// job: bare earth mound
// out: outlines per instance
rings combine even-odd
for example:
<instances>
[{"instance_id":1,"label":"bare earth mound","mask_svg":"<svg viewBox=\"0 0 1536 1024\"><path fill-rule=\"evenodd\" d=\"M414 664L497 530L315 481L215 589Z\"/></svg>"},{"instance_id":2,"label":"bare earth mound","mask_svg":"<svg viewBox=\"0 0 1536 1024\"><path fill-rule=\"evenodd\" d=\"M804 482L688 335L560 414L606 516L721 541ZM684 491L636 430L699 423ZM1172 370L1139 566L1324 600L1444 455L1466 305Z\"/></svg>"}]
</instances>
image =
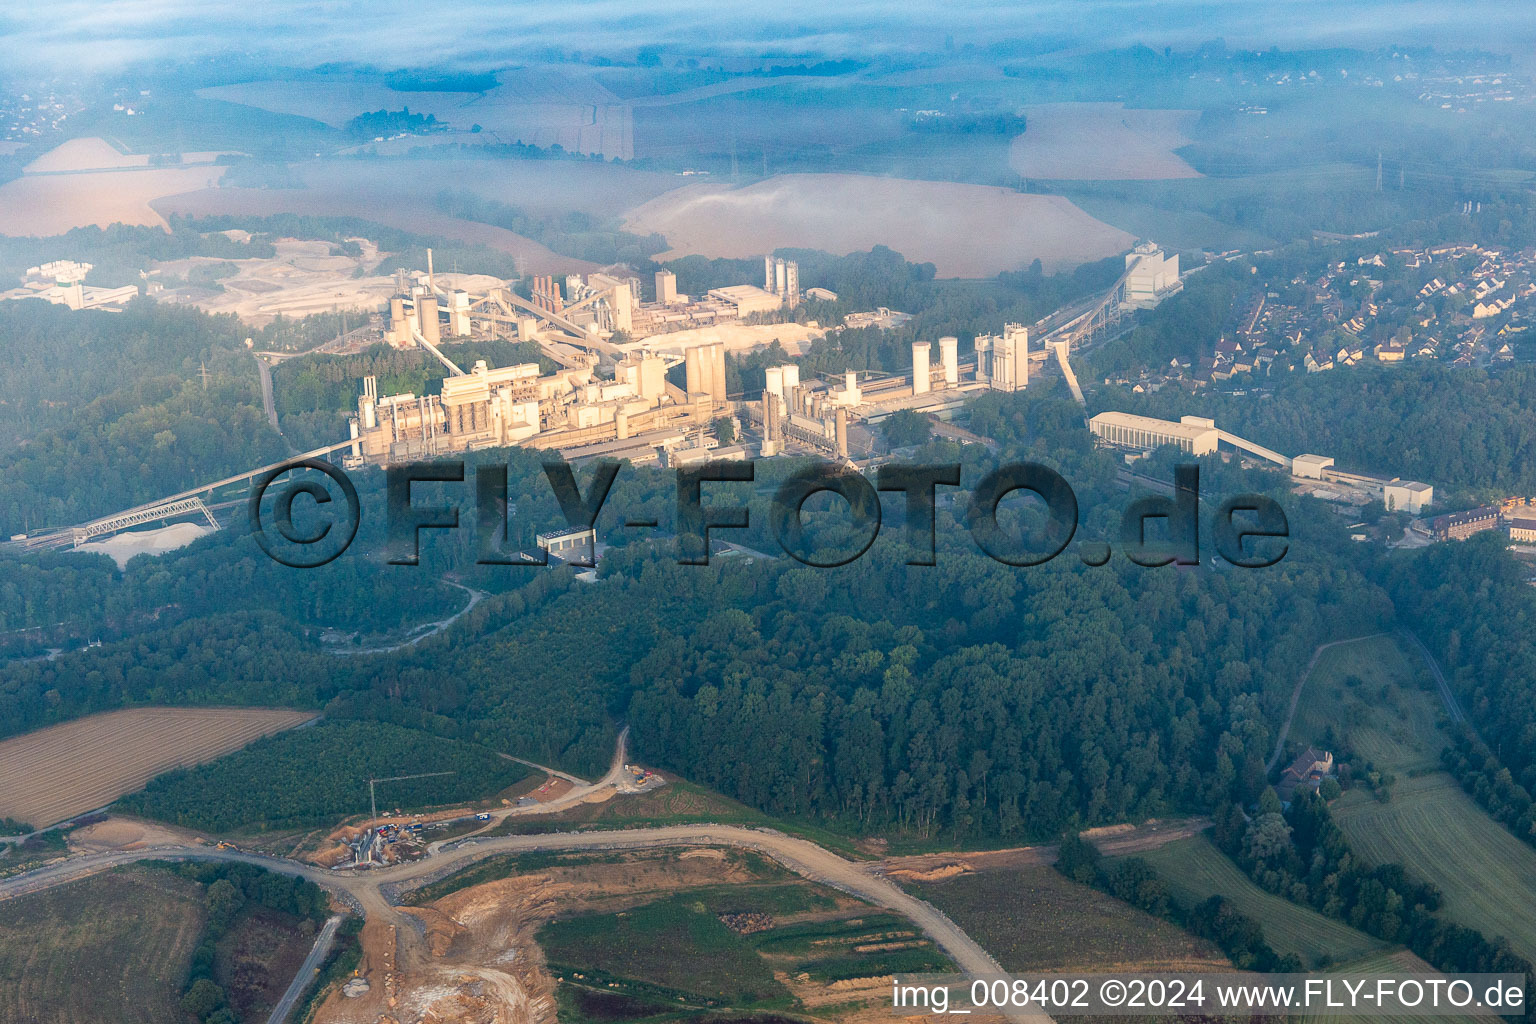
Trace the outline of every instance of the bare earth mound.
<instances>
[{"instance_id":1,"label":"bare earth mound","mask_svg":"<svg viewBox=\"0 0 1536 1024\"><path fill-rule=\"evenodd\" d=\"M211 708L139 708L92 716L29 733L0 743L0 815L43 827L104 805L143 786L150 779L169 770L204 763L242 747L260 737L291 728L315 717L314 713L274 709Z\"/></svg>"},{"instance_id":2,"label":"bare earth mound","mask_svg":"<svg viewBox=\"0 0 1536 1024\"><path fill-rule=\"evenodd\" d=\"M1063 197L1024 194L996 187L843 174L780 175L738 190L714 184L684 186L631 210L625 229L638 233L660 232L672 246L660 259L696 254L714 257L748 258L781 247L808 247L843 254L885 244L915 262L933 262L940 277L990 277L1001 271L1022 268L1037 258L1051 271L1121 253L1135 242L1133 236L1093 218Z\"/></svg>"},{"instance_id":3,"label":"bare earth mound","mask_svg":"<svg viewBox=\"0 0 1536 1024\"><path fill-rule=\"evenodd\" d=\"M1027 130L1011 144L1010 166L1024 177L1061 180L1149 180L1200 177L1197 171L1172 151L1192 141L1184 132L1198 116L1198 111L1143 109L1128 109L1117 103L1063 103L1027 107Z\"/></svg>"}]
</instances>

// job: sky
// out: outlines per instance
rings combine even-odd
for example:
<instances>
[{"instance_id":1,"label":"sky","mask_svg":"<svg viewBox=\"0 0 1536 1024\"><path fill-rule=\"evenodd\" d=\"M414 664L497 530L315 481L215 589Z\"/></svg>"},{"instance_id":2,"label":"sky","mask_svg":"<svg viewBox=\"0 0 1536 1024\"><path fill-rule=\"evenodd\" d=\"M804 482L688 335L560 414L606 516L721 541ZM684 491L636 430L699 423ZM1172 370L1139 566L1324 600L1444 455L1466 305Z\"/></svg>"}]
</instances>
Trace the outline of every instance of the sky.
<instances>
[{"instance_id":1,"label":"sky","mask_svg":"<svg viewBox=\"0 0 1536 1024\"><path fill-rule=\"evenodd\" d=\"M1005 39L1051 38L1065 45L1192 44L1221 36L1229 45L1251 47L1411 44L1486 48L1528 58L1536 48L1536 3L1523 0L1019 0L1001 3L972 0L917 0L910 2L779 0L768 4L713 0L569 0L445 0L427 5L415 0L256 0L54 0L43 7L11 2L0 7L0 67L48 73L112 71L138 65L239 53L293 67L345 62L395 68L491 69L517 63L535 48L623 55L647 45L716 52L846 55L936 49L946 37L982 45Z\"/></svg>"}]
</instances>

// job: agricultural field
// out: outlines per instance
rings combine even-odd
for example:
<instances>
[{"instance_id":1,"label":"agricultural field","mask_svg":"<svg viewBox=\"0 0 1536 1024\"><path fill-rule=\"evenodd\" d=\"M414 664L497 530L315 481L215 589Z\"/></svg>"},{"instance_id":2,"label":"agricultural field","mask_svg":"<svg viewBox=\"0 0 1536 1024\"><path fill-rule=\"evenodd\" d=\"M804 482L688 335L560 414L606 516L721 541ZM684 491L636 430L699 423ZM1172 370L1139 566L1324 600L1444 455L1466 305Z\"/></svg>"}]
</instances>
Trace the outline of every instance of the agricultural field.
<instances>
[{"instance_id":1,"label":"agricultural field","mask_svg":"<svg viewBox=\"0 0 1536 1024\"><path fill-rule=\"evenodd\" d=\"M1117 254L1134 244L1134 236L1094 219L1063 197L1027 194L997 187L845 174L782 174L739 189L712 184L684 186L637 207L628 214L624 229L637 234L660 233L672 247L657 259L695 255L744 258L785 247L805 247L843 254L885 244L913 262L934 262L939 278L983 278L1027 266L1038 257L1048 273Z\"/></svg>"},{"instance_id":2,"label":"agricultural field","mask_svg":"<svg viewBox=\"0 0 1536 1024\"><path fill-rule=\"evenodd\" d=\"M1334 805L1334 817L1359 856L1370 862L1399 862L1412 874L1435 885L1444 894L1439 916L1483 932L1488 937L1504 936L1518 955L1536 962L1536 921L1529 909L1536 905L1536 851L1512 835L1473 801L1447 773L1434 773L1397 781L1389 803L1380 803L1364 792L1350 792Z\"/></svg>"},{"instance_id":3,"label":"agricultural field","mask_svg":"<svg viewBox=\"0 0 1536 1024\"><path fill-rule=\"evenodd\" d=\"M452 133L456 142L487 145L519 143L547 147L558 145L570 152L599 155L611 159L633 159L634 149L632 116L629 108L586 72L567 67L525 66L506 70L497 76L498 82L484 92L397 90L382 82L268 80L198 89L198 98L235 103L346 128L353 117L368 111L409 109L417 113L431 114ZM415 142L423 144L432 137L428 134Z\"/></svg>"},{"instance_id":4,"label":"agricultural field","mask_svg":"<svg viewBox=\"0 0 1536 1024\"><path fill-rule=\"evenodd\" d=\"M856 980L949 969L948 958L908 921L800 881L780 884L718 886L685 890L619 913L590 914L550 921L537 934L551 973L562 982L558 989L562 1008L578 1019L602 1019L621 1009L623 1018L645 1017L684 1005L691 1009L796 1010L814 1006L834 991L844 1001L862 994Z\"/></svg>"},{"instance_id":5,"label":"agricultural field","mask_svg":"<svg viewBox=\"0 0 1536 1024\"><path fill-rule=\"evenodd\" d=\"M173 769L201 764L235 751L255 740L296 726L315 717L313 712L252 708L137 708L91 716L0 741L0 816L28 822L38 829L105 805L144 786L151 778Z\"/></svg>"},{"instance_id":6,"label":"agricultural field","mask_svg":"<svg viewBox=\"0 0 1536 1024\"><path fill-rule=\"evenodd\" d=\"M1179 901L1194 905L1218 894L1243 913L1260 922L1268 942L1280 954L1295 954L1306 966L1355 960L1384 950L1387 944L1312 910L1261 889L1202 834L1175 842L1139 855L1153 867Z\"/></svg>"},{"instance_id":7,"label":"agricultural field","mask_svg":"<svg viewBox=\"0 0 1536 1024\"><path fill-rule=\"evenodd\" d=\"M1199 116L1198 110L1129 109L1118 103L1056 103L1026 107L1026 132L1013 140L1009 157L1010 166L1025 178L1080 180L1137 180L1199 177L1198 172L1174 152L1191 141L1186 132Z\"/></svg>"},{"instance_id":8,"label":"agricultural field","mask_svg":"<svg viewBox=\"0 0 1536 1024\"><path fill-rule=\"evenodd\" d=\"M204 913L201 886L163 871L126 868L43 893L0 902L0 1024L159 1024L182 1019L178 1001L192 953L202 934Z\"/></svg>"},{"instance_id":9,"label":"agricultural field","mask_svg":"<svg viewBox=\"0 0 1536 1024\"><path fill-rule=\"evenodd\" d=\"M223 166L202 165L186 167L141 168L61 174L28 174L0 185L0 235L48 237L62 234L74 228L94 225L106 228L114 223L168 227L164 218L150 205L152 201L181 193L214 187L227 169Z\"/></svg>"},{"instance_id":10,"label":"agricultural field","mask_svg":"<svg viewBox=\"0 0 1536 1024\"><path fill-rule=\"evenodd\" d=\"M1504 936L1519 955L1536 960L1536 924L1526 909L1536 904L1536 852L1489 816L1449 775L1439 770L1439 755L1447 741L1442 727L1443 707L1420 660L1387 636L1326 650L1308 683L1292 734L1300 741L1321 742L1331 728L1345 737L1359 759L1396 776L1385 803L1362 789L1352 789L1333 804L1333 813L1358 855L1372 862L1399 862L1414 876L1438 886L1445 897L1439 915L1492 937Z\"/></svg>"},{"instance_id":11,"label":"agricultural field","mask_svg":"<svg viewBox=\"0 0 1536 1024\"><path fill-rule=\"evenodd\" d=\"M125 153L99 137L83 137L70 140L36 158L24 168L25 173L73 173L89 170L118 170L151 167L150 153ZM180 153L181 164L201 164L214 163L223 154L219 152Z\"/></svg>"},{"instance_id":12,"label":"agricultural field","mask_svg":"<svg viewBox=\"0 0 1536 1024\"><path fill-rule=\"evenodd\" d=\"M1332 973L1356 976L1401 976L1405 975L1428 976L1439 974L1431 965L1409 951L1401 950L1380 953L1333 968ZM1302 1024L1355 1024L1360 1021L1375 1024L1421 1024L1426 1019L1421 1016L1374 1015L1369 1017L1353 1017L1333 1015L1301 1017ZM1437 1019L1437 1024L1461 1024L1481 1020L1485 1024L1490 1018L1445 1016Z\"/></svg>"},{"instance_id":13,"label":"agricultural field","mask_svg":"<svg viewBox=\"0 0 1536 1024\"><path fill-rule=\"evenodd\" d=\"M977 871L934 882L909 882L903 887L940 909L1011 971L1096 970L1182 971L1221 968L1229 963L1223 954L1212 944L1096 890L1067 879L1052 867L1041 865Z\"/></svg>"},{"instance_id":14,"label":"agricultural field","mask_svg":"<svg viewBox=\"0 0 1536 1024\"><path fill-rule=\"evenodd\" d=\"M1330 735L1345 737L1360 762L1372 762L1378 770L1399 774L1440 767L1439 753L1448 741L1442 730L1443 707L1420 658L1403 650L1391 636L1379 636L1331 648L1322 653L1302 696L1290 736L1296 746L1326 746Z\"/></svg>"}]
</instances>

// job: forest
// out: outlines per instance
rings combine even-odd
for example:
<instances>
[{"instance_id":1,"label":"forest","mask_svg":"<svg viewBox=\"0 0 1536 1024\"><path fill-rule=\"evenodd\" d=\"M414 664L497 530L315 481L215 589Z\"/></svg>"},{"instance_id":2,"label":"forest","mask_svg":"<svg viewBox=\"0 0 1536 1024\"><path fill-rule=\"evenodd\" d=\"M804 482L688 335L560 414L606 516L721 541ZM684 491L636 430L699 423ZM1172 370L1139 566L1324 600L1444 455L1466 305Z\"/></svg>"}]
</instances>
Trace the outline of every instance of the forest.
<instances>
[{"instance_id":1,"label":"forest","mask_svg":"<svg viewBox=\"0 0 1536 1024\"><path fill-rule=\"evenodd\" d=\"M611 549L597 587L574 582L565 571L514 570L455 632L392 654L341 659L315 651L312 631L281 606L293 578L348 581L371 560L346 558L317 574L272 572L273 610L245 613L210 580L209 614L57 661L14 665L0 674L0 702L20 728L126 701L255 702L324 707L333 719L380 718L587 771L607 762L616 719L628 719L645 758L773 813L930 837L1046 837L1075 821L1101 822L1258 797L1272 723L1297 665L1317 638L1376 628L1389 613L1384 596L1356 574L1316 558L1288 562L1275 573L1086 568L1066 559L1022 572L977 554L948 510L941 510L938 566L907 567L894 539L843 569L818 571L784 560L678 566L670 544L627 544ZM1117 505L1105 456L1088 449L1055 399L991 395L977 410L1013 454L1031 454L1062 466L1089 507L1085 528L1101 529ZM671 496L666 474L635 471L622 475L606 515L617 517ZM473 570L470 532L461 530L424 545L423 562L438 570ZM513 460L512 493L532 509L552 503L532 455ZM838 515L811 515L813 544L831 548L845 540ZM180 558L206 560L214 580L231 551L214 538ZM966 472L978 475L993 457L971 451ZM767 465L759 501L773 492Z\"/></svg>"},{"instance_id":2,"label":"forest","mask_svg":"<svg viewBox=\"0 0 1536 1024\"><path fill-rule=\"evenodd\" d=\"M1266 973L1301 972L1303 966L1295 955L1280 956L1264 937L1262 923L1241 912L1219 894L1192 906L1176 899L1151 865L1137 856L1106 865L1097 848L1079 834L1069 832L1060 842L1055 869L1072 880L1099 889L1154 916L1168 920L1189 931L1214 941L1237 969Z\"/></svg>"},{"instance_id":3,"label":"forest","mask_svg":"<svg viewBox=\"0 0 1536 1024\"><path fill-rule=\"evenodd\" d=\"M141 792L128 796L119 804L124 811L156 818L201 831L224 833L239 829L303 828L326 825L369 810L369 779L426 771L455 773L447 776L390 782L377 788L384 805L409 810L486 798L526 776L527 769L483 747L381 722L324 721L262 740L230 756L196 768L175 771L156 778Z\"/></svg>"},{"instance_id":4,"label":"forest","mask_svg":"<svg viewBox=\"0 0 1536 1024\"><path fill-rule=\"evenodd\" d=\"M1479 746L1497 761L1493 774L1509 773L1508 785L1518 784L1526 793L1536 792L1536 655L1531 644L1534 622L1528 566L1510 557L1497 531L1488 531L1459 544L1436 545L1394 562L1388 584L1400 617L1412 626L1440 660L1480 739L1459 753L1470 758ZM1518 794L1501 786L1502 802L1518 801ZM1530 831L1515 833L1529 839Z\"/></svg>"},{"instance_id":5,"label":"forest","mask_svg":"<svg viewBox=\"0 0 1536 1024\"><path fill-rule=\"evenodd\" d=\"M17 636L67 620L74 637L102 639L101 647L0 664L0 722L9 733L128 703L256 703L323 709L334 726L382 723L590 772L605 767L621 720L645 759L772 813L855 829L957 843L1048 838L1077 826L1257 801L1268 783L1262 768L1299 667L1317 643L1408 621L1447 659L1459 691L1496 753L1530 792L1531 700L1505 666L1521 666L1526 589L1504 552L1472 544L1384 556L1351 544L1328 507L1292 496L1276 476L1207 458L1200 465L1207 500L1242 491L1272 492L1292 520L1293 553L1271 570L1141 568L1119 559L1094 570L1069 557L1022 571L981 555L955 506L940 503L937 566L906 565L900 501L887 495L880 541L852 565L818 571L787 559L714 559L708 567L680 566L669 535L647 539L621 529L630 514L672 521L676 481L657 469L624 468L598 526L611 546L594 586L567 571L478 565L473 529L428 532L417 569L384 565L382 517L368 515L349 555L313 573L277 567L233 530L119 571L97 555L9 555L0 593L0 627ZM35 433L4 457L29 471L3 484L14 517L36 507L86 511L89 493L47 474L50 466L82 464L126 493L150 496L284 451L259 414L254 380L224 322L198 314L137 308L115 321L173 348L184 372L209 363L208 391L190 375L158 392L131 360L105 364L69 424ZM1284 450L1323 450L1365 465L1378 453L1406 475L1435 458L1422 447L1497 420L1517 439L1528 400L1520 376L1442 378L1433 366L1384 376L1335 374L1332 411L1311 388L1217 417ZM845 258L792 254L841 295L822 315L878 303L915 312L915 323L893 332L854 332L801 358L807 371L898 367L913 331L993 329L1101 285L1111 263L1049 278L1033 271L990 282L934 282L931 270L879 249ZM1117 485L1118 458L1091 446L1075 404L1049 385L970 400L970 427L997 440L997 451L904 433L919 462L961 464L966 488L1007 460L1036 459L1064 474L1079 496L1081 538L1111 538L1130 497ZM331 416L349 407L365 373L416 391L432 385L422 357L376 349L356 356L294 359L278 370L278 404L297 441L306 407ZM536 452L476 453L508 467L514 545L560 518ZM765 505L795 460L760 463L756 482L712 488L709 501L750 500L753 524L737 538L752 549L775 551ZM490 594L450 630L413 646L367 654L414 625L451 615L467 598L444 577ZM806 522L812 551L846 549L853 533L834 502L811 502ZM185 776L158 798L158 814L205 814ZM1518 447L1497 449L1467 454L1465 487L1478 485L1471 466L1523 466ZM680 265L690 288L742 270L725 260ZM382 507L382 473L354 473L365 509ZM727 369L750 394L765 363L750 356ZM469 348L500 364L533 355L501 342ZM136 452L133 478L112 478L114 451ZM1140 471L1168 477L1176 459L1159 452ZM247 806L241 821L278 818L269 805ZM175 435L164 456L149 454L160 431ZM468 492L443 486L434 490L472 508ZM330 807L319 790L304 805ZM20 388L43 376L36 362Z\"/></svg>"},{"instance_id":6,"label":"forest","mask_svg":"<svg viewBox=\"0 0 1536 1024\"><path fill-rule=\"evenodd\" d=\"M604 221L582 211L570 211L560 215L535 216L515 206L480 197L472 193L443 191L436 198L433 205L439 212L462 219L494 225L535 240L555 252L603 265L622 262L636 264L649 262L649 258L667 248L666 238L658 234L640 236L622 230L619 218Z\"/></svg>"}]
</instances>

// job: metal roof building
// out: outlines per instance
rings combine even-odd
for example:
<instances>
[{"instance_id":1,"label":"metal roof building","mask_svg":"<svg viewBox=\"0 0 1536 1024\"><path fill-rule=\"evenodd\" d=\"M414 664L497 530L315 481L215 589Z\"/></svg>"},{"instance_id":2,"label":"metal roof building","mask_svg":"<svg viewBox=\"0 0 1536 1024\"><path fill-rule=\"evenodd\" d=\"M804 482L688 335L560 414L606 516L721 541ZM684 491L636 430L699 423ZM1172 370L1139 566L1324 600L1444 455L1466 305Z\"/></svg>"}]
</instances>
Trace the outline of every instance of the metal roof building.
<instances>
[{"instance_id":1,"label":"metal roof building","mask_svg":"<svg viewBox=\"0 0 1536 1024\"><path fill-rule=\"evenodd\" d=\"M1094 415L1089 422L1091 432L1102 441L1116 446L1150 451L1163 445L1172 444L1193 455L1205 455L1217 451L1218 431L1210 420L1197 417L1185 417L1179 423L1119 412L1105 412Z\"/></svg>"}]
</instances>

